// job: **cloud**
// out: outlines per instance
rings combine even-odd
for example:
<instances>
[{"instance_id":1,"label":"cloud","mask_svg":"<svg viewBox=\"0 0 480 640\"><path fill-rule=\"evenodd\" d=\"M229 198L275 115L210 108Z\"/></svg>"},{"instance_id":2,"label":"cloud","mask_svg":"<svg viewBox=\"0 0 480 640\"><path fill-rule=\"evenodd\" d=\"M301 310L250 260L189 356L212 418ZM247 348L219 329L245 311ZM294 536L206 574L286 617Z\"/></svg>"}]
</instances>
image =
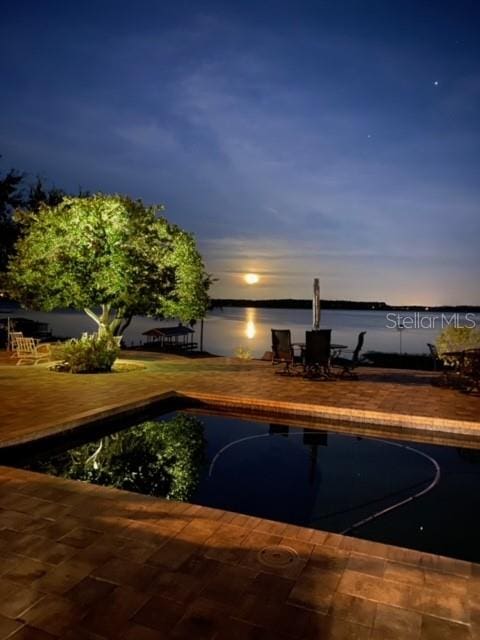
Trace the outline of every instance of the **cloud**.
<instances>
[{"instance_id":1,"label":"cloud","mask_svg":"<svg viewBox=\"0 0 480 640\"><path fill-rule=\"evenodd\" d=\"M478 198L478 123L479 81L469 56L447 56L440 46L421 47L407 38L392 38L380 28L366 37L362 20L352 30L348 15L335 24L310 21L302 14L295 30L287 20L274 30L269 20L247 20L241 8L221 13L205 9L176 14L150 7L147 15L139 16L136 30L130 28L123 6L115 16L100 13L93 24L81 11L73 33L61 12L54 15L55 30L39 10L37 26L26 31L5 22L13 50L0 43L0 65L8 95L0 122L1 150L7 162L49 178L61 187L122 192L166 205L169 218L196 233L209 269L221 277L217 290L243 295L237 276L245 269L263 271L262 294L309 295L311 276L321 274L331 297L386 297L395 302L423 281L428 304L433 281L452 300L480 302L477 281ZM438 88L431 83L441 67L443 74ZM15 68L4 63L8 55L16 58ZM280 7L273 21L282 20Z\"/></svg>"}]
</instances>

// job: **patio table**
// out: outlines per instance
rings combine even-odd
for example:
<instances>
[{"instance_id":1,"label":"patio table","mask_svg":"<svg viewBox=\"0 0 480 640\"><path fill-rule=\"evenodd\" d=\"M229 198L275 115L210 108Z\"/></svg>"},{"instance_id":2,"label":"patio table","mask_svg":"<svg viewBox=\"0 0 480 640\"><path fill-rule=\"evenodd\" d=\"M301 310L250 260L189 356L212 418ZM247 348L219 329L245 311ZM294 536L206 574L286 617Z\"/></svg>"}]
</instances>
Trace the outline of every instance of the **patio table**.
<instances>
[{"instance_id":1,"label":"patio table","mask_svg":"<svg viewBox=\"0 0 480 640\"><path fill-rule=\"evenodd\" d=\"M348 346L346 345L331 343L330 347L330 351L334 353L335 357L336 356L340 354L342 350L347 349L348 349ZM303 351L305 348L306 343L302 342L294 342L296 343L292 343L292 347L298 347Z\"/></svg>"},{"instance_id":2,"label":"patio table","mask_svg":"<svg viewBox=\"0 0 480 640\"><path fill-rule=\"evenodd\" d=\"M334 343L330 343L330 353L329 364L325 369L325 373L326 377L330 379L334 378L330 364L331 359L339 356L342 350L349 348L345 345ZM306 346L306 343L301 342L292 343L292 348L299 347L301 351L302 363Z\"/></svg>"}]
</instances>

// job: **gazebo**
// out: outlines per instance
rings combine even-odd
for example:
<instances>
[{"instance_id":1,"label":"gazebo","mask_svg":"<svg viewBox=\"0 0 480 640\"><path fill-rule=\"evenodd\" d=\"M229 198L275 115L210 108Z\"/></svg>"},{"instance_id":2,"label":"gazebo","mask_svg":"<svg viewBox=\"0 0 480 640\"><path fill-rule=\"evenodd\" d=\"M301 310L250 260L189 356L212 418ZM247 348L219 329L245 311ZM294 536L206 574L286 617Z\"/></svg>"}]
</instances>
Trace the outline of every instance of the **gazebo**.
<instances>
[{"instance_id":1,"label":"gazebo","mask_svg":"<svg viewBox=\"0 0 480 640\"><path fill-rule=\"evenodd\" d=\"M196 349L198 345L193 340L195 331L191 328L180 324L172 327L158 327L150 329L142 334L147 337L147 345L154 346L159 349L168 351L181 350L192 350Z\"/></svg>"}]
</instances>

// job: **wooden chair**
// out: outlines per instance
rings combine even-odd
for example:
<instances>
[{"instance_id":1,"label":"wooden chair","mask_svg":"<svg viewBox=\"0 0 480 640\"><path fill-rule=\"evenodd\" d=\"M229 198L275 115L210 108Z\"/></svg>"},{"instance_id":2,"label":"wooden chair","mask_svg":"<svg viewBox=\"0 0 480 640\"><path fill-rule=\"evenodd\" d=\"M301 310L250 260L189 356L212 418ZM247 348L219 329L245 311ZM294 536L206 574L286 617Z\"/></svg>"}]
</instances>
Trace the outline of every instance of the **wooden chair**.
<instances>
[{"instance_id":1,"label":"wooden chair","mask_svg":"<svg viewBox=\"0 0 480 640\"><path fill-rule=\"evenodd\" d=\"M301 359L294 354L294 349L291 340L291 334L290 330L278 329L271 329L272 341L272 365L284 364L284 369L275 373L288 374L292 373L290 368L301 362Z\"/></svg>"},{"instance_id":2,"label":"wooden chair","mask_svg":"<svg viewBox=\"0 0 480 640\"><path fill-rule=\"evenodd\" d=\"M304 375L311 378L315 377L330 378L330 359L331 329L326 330L315 330L306 332L306 338L304 354Z\"/></svg>"},{"instance_id":3,"label":"wooden chair","mask_svg":"<svg viewBox=\"0 0 480 640\"><path fill-rule=\"evenodd\" d=\"M17 338L16 343L15 355L17 358L17 365L24 363L33 363L34 365L38 364L41 360L49 359L50 355L50 345L46 343L39 344L36 339L22 336Z\"/></svg>"},{"instance_id":4,"label":"wooden chair","mask_svg":"<svg viewBox=\"0 0 480 640\"><path fill-rule=\"evenodd\" d=\"M17 332L13 331L8 334L8 349L12 352L10 357L12 358L16 357L17 344L17 340L24 337L22 332Z\"/></svg>"},{"instance_id":5,"label":"wooden chair","mask_svg":"<svg viewBox=\"0 0 480 640\"><path fill-rule=\"evenodd\" d=\"M467 349L464 353L464 356L460 372L461 382L461 387L464 392L469 393L476 391L480 392L480 348L475 348L471 349Z\"/></svg>"},{"instance_id":6,"label":"wooden chair","mask_svg":"<svg viewBox=\"0 0 480 640\"><path fill-rule=\"evenodd\" d=\"M338 366L343 368L339 375L341 378L347 375L352 378L356 378L357 376L354 370L358 365L360 361L360 353L363 347L364 341L364 337L367 331L363 331L358 334L357 345L352 353L352 357L351 359L339 357L333 359L333 365Z\"/></svg>"}]
</instances>

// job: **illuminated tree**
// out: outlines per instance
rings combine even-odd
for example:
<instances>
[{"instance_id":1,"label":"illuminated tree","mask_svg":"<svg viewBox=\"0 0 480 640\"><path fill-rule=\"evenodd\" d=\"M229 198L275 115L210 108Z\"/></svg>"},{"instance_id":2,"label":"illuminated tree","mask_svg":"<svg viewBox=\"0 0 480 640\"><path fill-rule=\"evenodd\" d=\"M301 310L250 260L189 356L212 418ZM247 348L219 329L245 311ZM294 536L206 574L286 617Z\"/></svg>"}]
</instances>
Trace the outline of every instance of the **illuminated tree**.
<instances>
[{"instance_id":1,"label":"illuminated tree","mask_svg":"<svg viewBox=\"0 0 480 640\"><path fill-rule=\"evenodd\" d=\"M456 326L452 325L446 326L438 336L436 340L436 344L439 355L444 362L454 364L459 360L456 356L447 356L443 354L458 352L468 349L480 348L480 329L475 327L460 326Z\"/></svg>"},{"instance_id":2,"label":"illuminated tree","mask_svg":"<svg viewBox=\"0 0 480 640\"><path fill-rule=\"evenodd\" d=\"M124 196L96 194L88 197L65 197L58 205L41 204L38 211L16 212L15 219L20 226L20 238L15 246L16 251L8 266L8 289L12 297L31 309L49 311L59 308L83 309L98 325L98 333L122 334L135 314L177 318L187 321L203 317L207 308L209 280L193 236L156 214L164 208L146 206L139 200L132 200Z\"/></svg>"},{"instance_id":3,"label":"illuminated tree","mask_svg":"<svg viewBox=\"0 0 480 640\"><path fill-rule=\"evenodd\" d=\"M13 212L19 208L37 212L42 204L55 205L60 203L65 195L64 191L55 187L48 187L42 178L38 177L35 182L30 184L26 182L27 178L26 174L20 173L14 169L10 169L4 176L0 176L0 285L3 289L5 282L5 274L8 261L14 252L14 245L18 238L18 226L12 218ZM79 196L84 198L87 194L80 191Z\"/></svg>"}]
</instances>

